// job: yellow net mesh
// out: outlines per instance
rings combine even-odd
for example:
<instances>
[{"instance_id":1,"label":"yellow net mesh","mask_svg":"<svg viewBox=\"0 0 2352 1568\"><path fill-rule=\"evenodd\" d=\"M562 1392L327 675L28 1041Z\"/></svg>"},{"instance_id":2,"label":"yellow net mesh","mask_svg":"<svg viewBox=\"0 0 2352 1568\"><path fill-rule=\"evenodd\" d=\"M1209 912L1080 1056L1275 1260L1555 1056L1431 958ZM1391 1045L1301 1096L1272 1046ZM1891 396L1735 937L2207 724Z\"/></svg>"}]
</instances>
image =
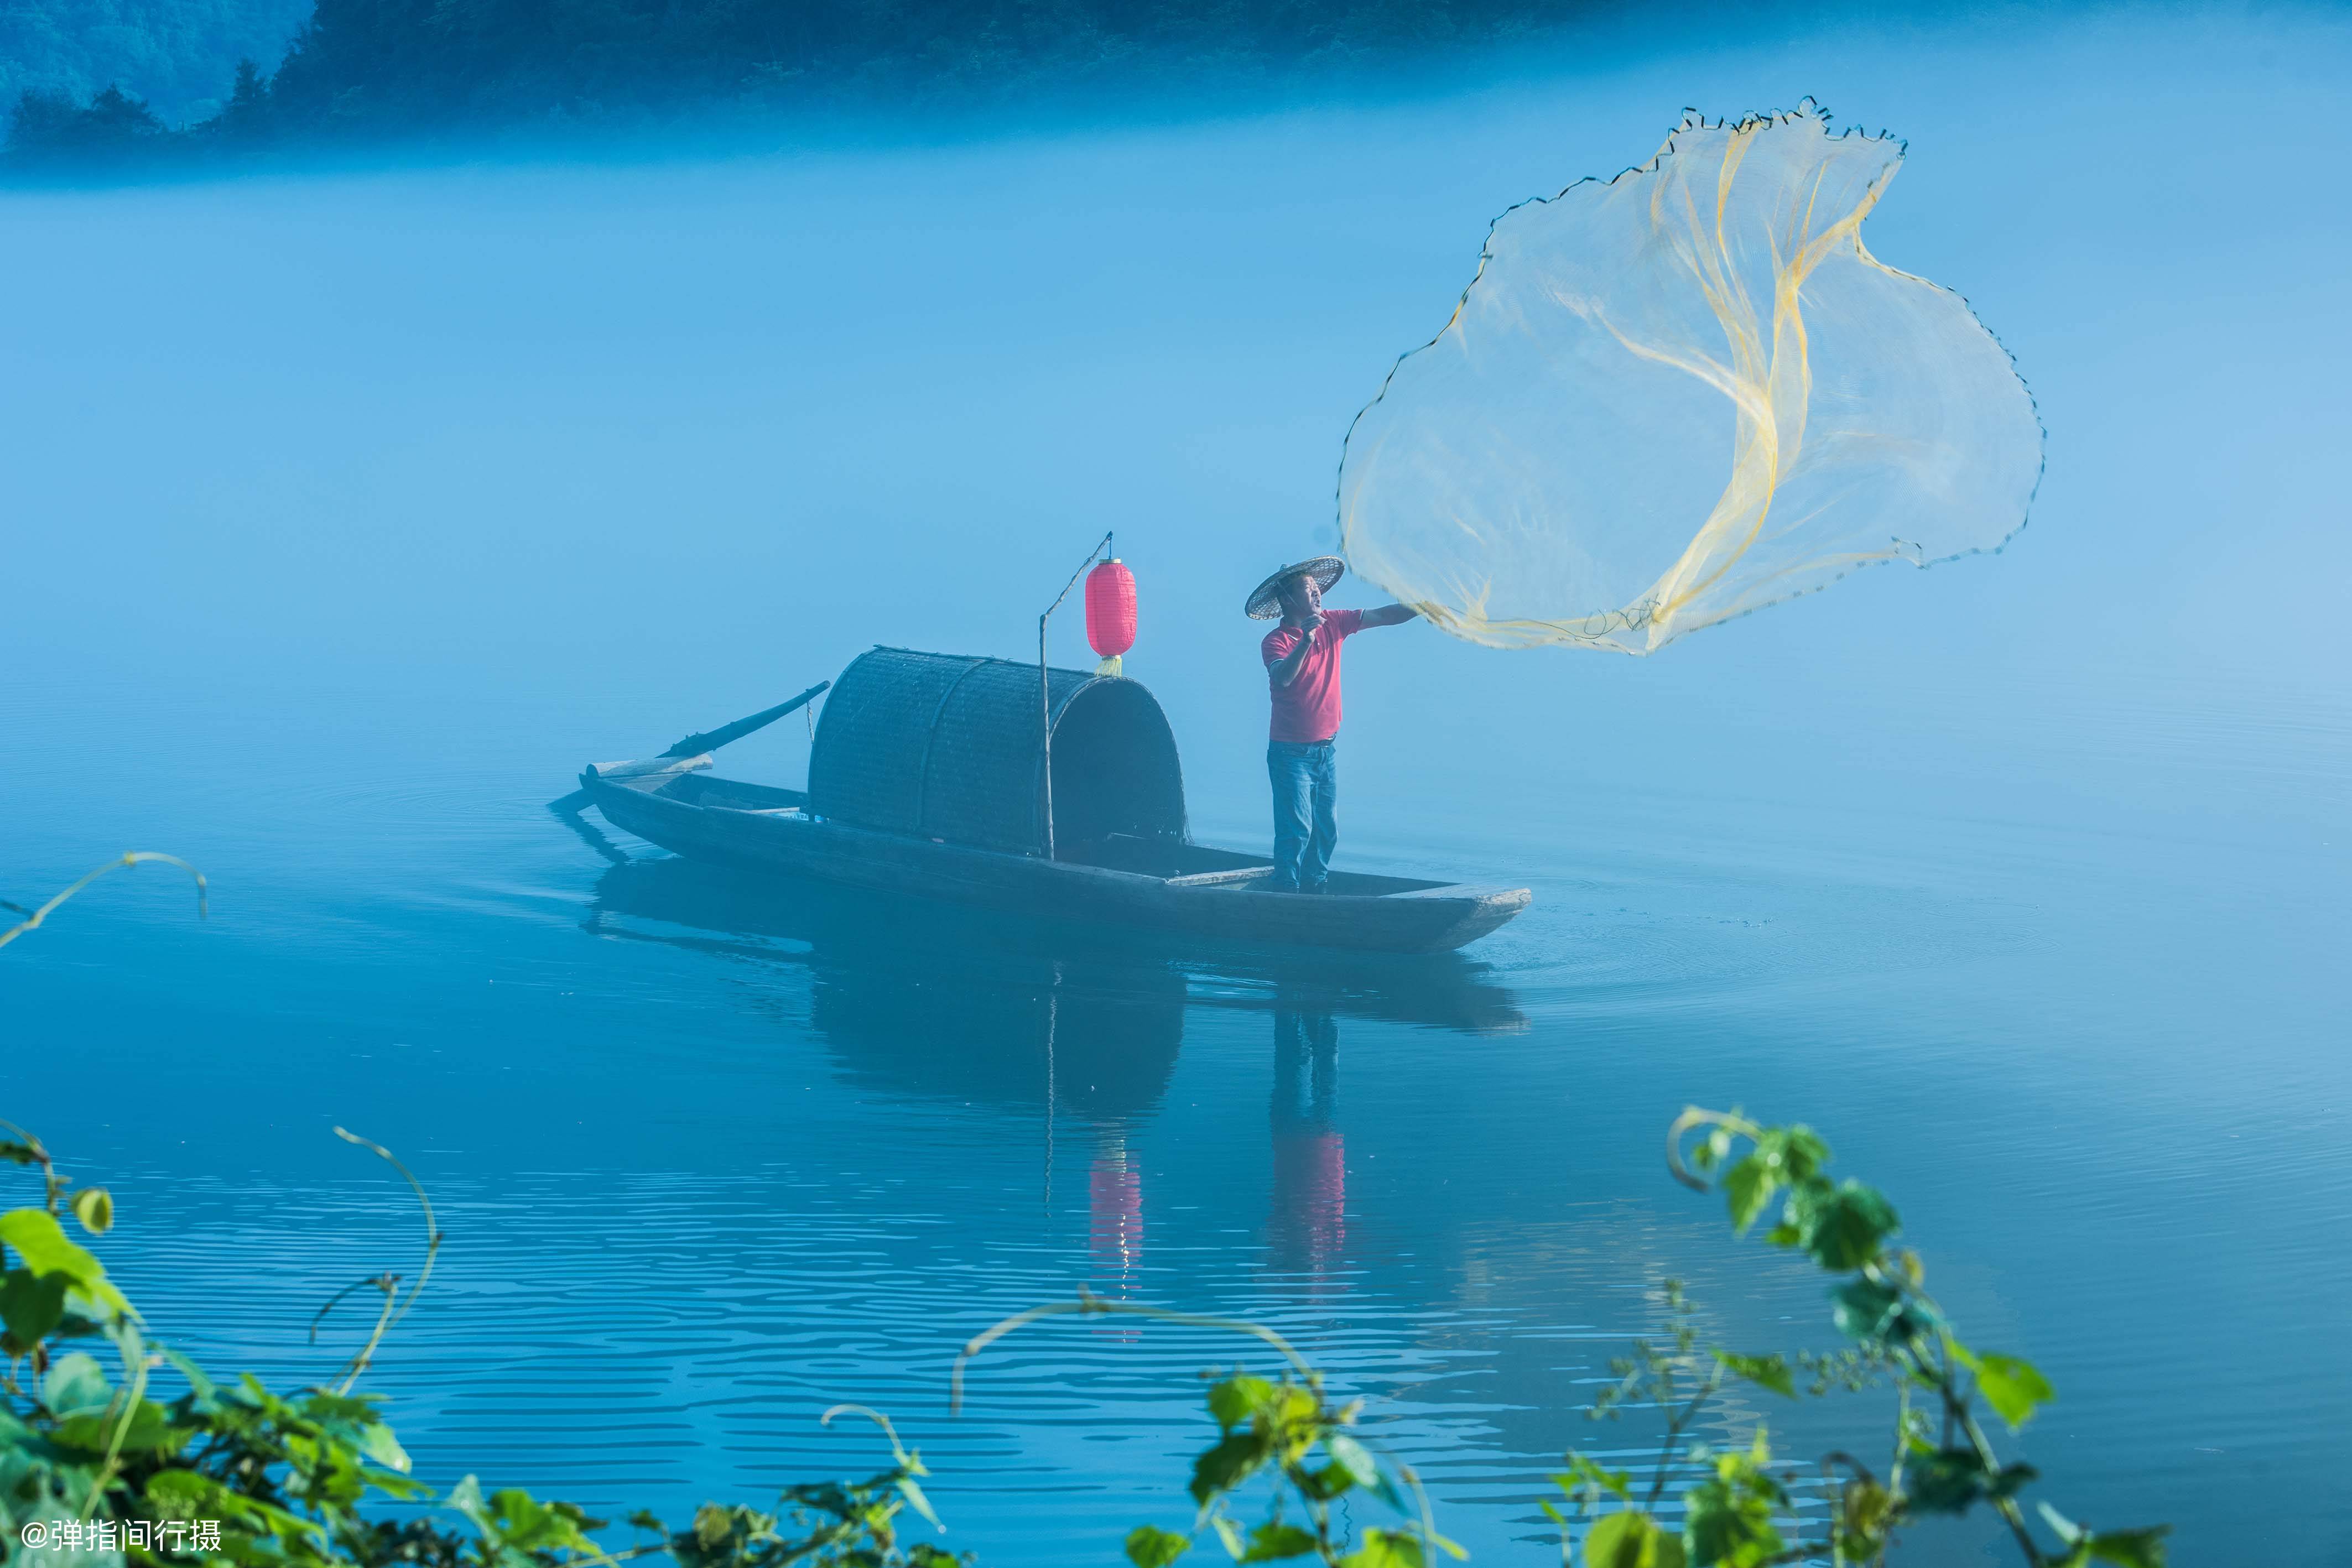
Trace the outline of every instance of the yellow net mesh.
<instances>
[{"instance_id":1,"label":"yellow net mesh","mask_svg":"<svg viewBox=\"0 0 2352 1568\"><path fill-rule=\"evenodd\" d=\"M1919 565L1997 547L2021 525L2042 468L2042 428L2010 357L1954 292L1877 262L1858 232L1902 161L1899 141L1832 131L1810 100L1793 114L1713 124L1689 116L1647 165L1513 208L1494 225L1478 273L1440 337L1402 359L1349 434L1338 490L1344 553L1352 568L1458 636L1499 648L1560 643L1646 654L1682 634L1821 587L1863 564L1902 559Z\"/></svg>"}]
</instances>

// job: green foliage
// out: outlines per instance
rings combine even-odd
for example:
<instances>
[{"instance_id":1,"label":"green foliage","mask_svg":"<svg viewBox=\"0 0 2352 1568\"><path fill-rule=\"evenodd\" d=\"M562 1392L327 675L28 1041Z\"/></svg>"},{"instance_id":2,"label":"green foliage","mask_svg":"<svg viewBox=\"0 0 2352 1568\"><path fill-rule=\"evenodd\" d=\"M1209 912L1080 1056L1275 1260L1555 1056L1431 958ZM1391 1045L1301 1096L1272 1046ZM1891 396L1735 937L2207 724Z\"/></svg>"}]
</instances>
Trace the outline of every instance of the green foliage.
<instances>
[{"instance_id":1,"label":"green foliage","mask_svg":"<svg viewBox=\"0 0 2352 1568\"><path fill-rule=\"evenodd\" d=\"M2027 1360L1996 1354L1977 1354L1955 1340L1948 1343L1951 1355L1976 1375L1978 1391L2013 1431L2029 1421L2041 1405L2054 1399L2054 1391L2043 1375Z\"/></svg>"},{"instance_id":2,"label":"green foliage","mask_svg":"<svg viewBox=\"0 0 2352 1568\"><path fill-rule=\"evenodd\" d=\"M2030 1466L2020 1463L2000 1466L1972 1446L1937 1448L1913 1440L1906 1498L1911 1508L1918 1512L1963 1514L1980 1502L2005 1502L2036 1477L2037 1472Z\"/></svg>"},{"instance_id":3,"label":"green foliage","mask_svg":"<svg viewBox=\"0 0 2352 1568\"><path fill-rule=\"evenodd\" d=\"M1773 1510L1788 1504L1786 1490L1769 1475L1769 1450L1764 1431L1759 1427L1748 1450L1714 1456L1712 1474L1685 1492L1684 1546L1690 1561L1698 1565L1725 1564L1728 1568L1756 1568L1780 1556L1784 1543L1773 1524Z\"/></svg>"},{"instance_id":4,"label":"green foliage","mask_svg":"<svg viewBox=\"0 0 2352 1568\"><path fill-rule=\"evenodd\" d=\"M13 1256L21 1266L8 1271L11 1278L20 1275L61 1283L73 1293L94 1301L110 1314L131 1314L130 1303L105 1276L97 1258L67 1238L54 1215L41 1208L17 1208L0 1215L0 1257Z\"/></svg>"},{"instance_id":5,"label":"green foliage","mask_svg":"<svg viewBox=\"0 0 2352 1568\"><path fill-rule=\"evenodd\" d=\"M2106 1563L2119 1568L2164 1568L2166 1557L2163 1542L2167 1531L2162 1527L2099 1533L2070 1521L2043 1503L2039 1511L2069 1549L2064 1556L2054 1560L2057 1568L2085 1568L2093 1563Z\"/></svg>"},{"instance_id":6,"label":"green foliage","mask_svg":"<svg viewBox=\"0 0 2352 1568\"><path fill-rule=\"evenodd\" d=\"M1146 1524L1139 1526L1129 1534L1124 1544L1125 1555L1136 1568L1166 1568L1191 1549L1189 1538Z\"/></svg>"},{"instance_id":7,"label":"green foliage","mask_svg":"<svg viewBox=\"0 0 2352 1568\"><path fill-rule=\"evenodd\" d=\"M1925 1288L1926 1268L1916 1252L1894 1247L1900 1218L1883 1194L1853 1179L1832 1180L1830 1147L1811 1128L1762 1126L1740 1115L1691 1108L1669 1130L1669 1170L1690 1187L1722 1192L1735 1232L1746 1234L1779 1198L1780 1218L1762 1237L1767 1245L1803 1254L1831 1277L1831 1321L1853 1343L1834 1353L1758 1355L1714 1348L1699 1356L1686 1301L1672 1281L1664 1291L1673 1337L1665 1347L1637 1340L1633 1356L1612 1364L1621 1381L1595 1404L1594 1416L1613 1416L1632 1403L1660 1411L1666 1427L1643 1503L1630 1507L1634 1480L1575 1454L1556 1482L1584 1516L1586 1563L1640 1561L1655 1506L1685 1462L1705 1468L1681 1489L1684 1553L1691 1564L1749 1568L1827 1555L1833 1564L1884 1564L1903 1524L1918 1517L1993 1510L2031 1568L2110 1562L2134 1568L2163 1568L2164 1528L2095 1533L2042 1508L2061 1545L2049 1551L2028 1528L2018 1498L2038 1477L2032 1466L1998 1458L1976 1414L1979 1398L2014 1431L2056 1395L2047 1378L2026 1359L1967 1347ZM1848 1453L1828 1455L1824 1471L1843 1471L1822 1542L1785 1541L1780 1521L1788 1506L1760 1427L1748 1450L1711 1455L1685 1442L1687 1431L1728 1375L1787 1397L1797 1397L1796 1370L1811 1372L1811 1395L1892 1382L1898 1403L1885 1479Z\"/></svg>"},{"instance_id":8,"label":"green foliage","mask_svg":"<svg viewBox=\"0 0 2352 1568\"><path fill-rule=\"evenodd\" d=\"M1727 1371L1769 1391L1789 1398L1796 1397L1793 1372L1786 1357L1777 1353L1764 1355L1751 1355L1717 1349L1713 1353L1717 1361Z\"/></svg>"},{"instance_id":9,"label":"green foliage","mask_svg":"<svg viewBox=\"0 0 2352 1568\"><path fill-rule=\"evenodd\" d=\"M146 1339L140 1317L94 1255L66 1236L56 1211L66 1206L92 1234L110 1227L113 1201L102 1188L72 1190L37 1139L11 1127L19 1136L0 1149L0 1161L41 1168L46 1203L0 1214L0 1310L7 1363L0 1377L0 1541L16 1542L25 1525L63 1519L118 1521L217 1521L220 1559L253 1568L383 1568L422 1563L437 1568L538 1568L611 1559L593 1535L606 1525L573 1505L509 1489L487 1492L468 1475L438 1501L465 1529L425 1519L394 1523L370 1516L371 1504L432 1500L373 1396L321 1387L279 1396L249 1375L219 1384L193 1361ZM895 1521L907 1509L938 1523L917 1480L924 1466L877 1416L892 1447L894 1468L865 1480L785 1488L783 1515L709 1503L675 1535L647 1514L632 1521L657 1540L618 1555L661 1552L687 1568L782 1568L803 1563L859 1568L956 1568L963 1561L925 1542L902 1542ZM150 1396L151 1375L170 1368L185 1390L168 1401ZM110 1343L118 1371L68 1341ZM133 1562L160 1562L175 1554L135 1549ZM389 1289L378 1334L394 1312Z\"/></svg>"},{"instance_id":10,"label":"green foliage","mask_svg":"<svg viewBox=\"0 0 2352 1568\"><path fill-rule=\"evenodd\" d=\"M1686 1559L1683 1542L1645 1511L1628 1509L1601 1517L1586 1534L1582 1546L1584 1568L1684 1568Z\"/></svg>"},{"instance_id":11,"label":"green foliage","mask_svg":"<svg viewBox=\"0 0 2352 1568\"><path fill-rule=\"evenodd\" d=\"M1205 1403L1216 1437L1195 1458L1188 1490L1196 1511L1191 1532L1180 1536L1150 1525L1138 1528L1125 1541L1126 1556L1138 1568L1162 1568L1186 1552L1205 1530L1235 1563L1312 1562L1331 1568L1427 1568L1438 1553L1459 1560L1465 1552L1436 1531L1419 1479L1409 1467L1385 1459L1357 1430L1361 1401L1334 1402L1322 1378L1285 1339L1260 1325L1104 1300L1083 1292L1077 1301L1032 1309L976 1335L959 1356L951 1386L960 1406L965 1364L990 1344L1020 1327L1048 1317L1123 1314L1242 1333L1264 1342L1282 1356L1286 1369L1274 1380L1241 1371L1211 1375ZM1335 1508L1359 1492L1384 1506L1399 1521L1363 1529L1350 1539ZM1265 1492L1264 1516L1251 1522L1238 1511L1254 1483Z\"/></svg>"}]
</instances>

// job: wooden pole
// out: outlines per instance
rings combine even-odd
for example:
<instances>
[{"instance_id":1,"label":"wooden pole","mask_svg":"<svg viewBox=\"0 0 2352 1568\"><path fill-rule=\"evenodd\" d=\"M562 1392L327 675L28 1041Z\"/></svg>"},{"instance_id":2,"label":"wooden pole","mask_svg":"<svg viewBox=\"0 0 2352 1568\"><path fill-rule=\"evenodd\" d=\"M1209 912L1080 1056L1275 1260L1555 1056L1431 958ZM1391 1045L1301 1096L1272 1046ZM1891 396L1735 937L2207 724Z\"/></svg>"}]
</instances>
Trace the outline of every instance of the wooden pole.
<instances>
[{"instance_id":1,"label":"wooden pole","mask_svg":"<svg viewBox=\"0 0 2352 1568\"><path fill-rule=\"evenodd\" d=\"M1115 535L1108 530L1076 570L1057 597L1039 617L1041 752L1044 773L1044 831L1045 858L1050 861L1055 859L1051 768L1051 741L1052 732L1046 637L1048 622L1083 574L1098 559L1108 558Z\"/></svg>"},{"instance_id":2,"label":"wooden pole","mask_svg":"<svg viewBox=\"0 0 2352 1568\"><path fill-rule=\"evenodd\" d=\"M785 702L715 730L687 736L658 755L660 759L687 758L719 748L808 705L816 696L830 688L830 681L822 682ZM583 789L548 803L548 809L562 816L576 814L589 804L592 797ZM610 772L605 777L618 778L627 776Z\"/></svg>"},{"instance_id":3,"label":"wooden pole","mask_svg":"<svg viewBox=\"0 0 2352 1568\"><path fill-rule=\"evenodd\" d=\"M680 739L659 755L665 758L685 757L715 750L806 706L815 697L830 688L831 681L823 681L785 702L709 732L696 733Z\"/></svg>"}]
</instances>

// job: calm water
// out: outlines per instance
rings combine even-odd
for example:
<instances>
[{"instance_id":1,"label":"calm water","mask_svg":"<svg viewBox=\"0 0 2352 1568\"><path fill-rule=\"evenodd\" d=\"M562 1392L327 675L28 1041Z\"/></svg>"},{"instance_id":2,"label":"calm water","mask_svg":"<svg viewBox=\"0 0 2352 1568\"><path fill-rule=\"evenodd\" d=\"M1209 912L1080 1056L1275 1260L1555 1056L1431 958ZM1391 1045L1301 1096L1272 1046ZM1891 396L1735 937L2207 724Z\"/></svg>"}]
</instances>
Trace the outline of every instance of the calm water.
<instances>
[{"instance_id":1,"label":"calm water","mask_svg":"<svg viewBox=\"0 0 2352 1568\"><path fill-rule=\"evenodd\" d=\"M373 1375L423 1471L667 1511L877 1462L874 1443L814 1420L835 1400L887 1408L933 1463L952 1544L998 1564L1105 1563L1134 1521L1181 1524L1184 1458L1205 1435L1192 1375L1233 1346L1162 1329L1037 1328L982 1360L961 1419L944 1408L954 1348L999 1315L1076 1289L1274 1322L1359 1391L1481 1562L1537 1562L1541 1477L1570 1442L1631 1452L1645 1427L1591 1427L1576 1412L1677 1276L1719 1335L1756 1349L1828 1343L1818 1281L1741 1244L1662 1170L1662 1128L1689 1101L1814 1122L1850 1169L1886 1186L1970 1337L2038 1360L2063 1396L2022 1440L2055 1503L2100 1523L2174 1520L2183 1563L2352 1563L2344 1410L2352 1088L2343 1023L2352 744L2340 478L2347 45L2339 22L2275 14L1955 38L1893 34L1626 58L1475 95L1203 127L637 167L446 170L12 201L12 320L0 653L0 895L26 901L127 846L184 852L215 879L209 924L158 868L110 879L0 957L0 1107L121 1197L107 1257L166 1338L289 1384L330 1370L358 1318L305 1342L318 1303L362 1274L414 1266L422 1228L401 1186L327 1131L341 1123L399 1149L429 1186L449 1237L433 1288ZM1440 325L1494 211L1646 154L1682 106L1764 108L1806 93L1913 137L1914 162L1872 225L1881 256L1964 288L2020 358L2053 434L2034 526L2000 559L1862 578L1640 662L1481 653L1412 627L1351 645L1344 863L1533 884L1534 909L1465 955L1407 963L1186 951L734 880L544 813L582 761L643 754L826 677L870 642L1013 653L1088 538L1111 525L1143 585L1145 637L1129 664L1171 710L1202 839L1262 844L1262 695L1240 595L1273 563L1319 544L1339 432L1393 354ZM1799 1454L1858 1439L1878 1410L1730 1404L1719 1432L1766 1417ZM736 748L730 771L797 782L808 740L798 718ZM1919 1563L1991 1560L1983 1530L1917 1533Z\"/></svg>"}]
</instances>

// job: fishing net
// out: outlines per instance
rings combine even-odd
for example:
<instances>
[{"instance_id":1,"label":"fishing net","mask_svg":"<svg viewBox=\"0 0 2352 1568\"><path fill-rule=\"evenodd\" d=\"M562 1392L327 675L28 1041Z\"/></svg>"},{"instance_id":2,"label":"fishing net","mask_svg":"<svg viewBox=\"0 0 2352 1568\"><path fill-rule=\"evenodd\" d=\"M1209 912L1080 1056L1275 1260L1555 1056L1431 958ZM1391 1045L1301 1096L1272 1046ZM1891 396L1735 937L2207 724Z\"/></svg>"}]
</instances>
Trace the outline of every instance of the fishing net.
<instances>
[{"instance_id":1,"label":"fishing net","mask_svg":"<svg viewBox=\"0 0 2352 1568\"><path fill-rule=\"evenodd\" d=\"M1402 360L1347 438L1338 493L1343 550L1351 567L1456 635L1495 647L1573 644L1644 654L1685 633L1818 588L1864 564L1905 559L1917 565L1995 548L2021 525L2042 467L2042 432L2030 397L2006 353L1956 293L1877 262L1858 232L1901 162L1902 142L1831 129L1811 101L1792 114L1717 124L1689 116L1647 165L1513 208L1494 225L1478 272L1441 335Z\"/></svg>"}]
</instances>

